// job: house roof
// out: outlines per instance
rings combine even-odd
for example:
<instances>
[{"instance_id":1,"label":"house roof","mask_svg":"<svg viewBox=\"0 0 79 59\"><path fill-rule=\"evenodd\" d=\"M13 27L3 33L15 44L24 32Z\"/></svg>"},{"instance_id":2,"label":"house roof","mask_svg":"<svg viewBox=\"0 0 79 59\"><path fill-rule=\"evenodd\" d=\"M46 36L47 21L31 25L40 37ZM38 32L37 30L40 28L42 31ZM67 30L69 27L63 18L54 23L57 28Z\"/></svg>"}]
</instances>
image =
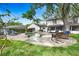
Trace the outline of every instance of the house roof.
<instances>
[{"instance_id":1,"label":"house roof","mask_svg":"<svg viewBox=\"0 0 79 59\"><path fill-rule=\"evenodd\" d=\"M49 25L48 27L60 26L64 26L64 23L63 25L59 24L55 25ZM68 24L71 26L79 26L79 22L78 24Z\"/></svg>"},{"instance_id":2,"label":"house roof","mask_svg":"<svg viewBox=\"0 0 79 59\"><path fill-rule=\"evenodd\" d=\"M75 24L69 24L72 26L79 26L79 23Z\"/></svg>"},{"instance_id":3,"label":"house roof","mask_svg":"<svg viewBox=\"0 0 79 59\"><path fill-rule=\"evenodd\" d=\"M32 24L26 28L30 29L34 28L36 32L37 31L40 30L40 26L39 26L36 24Z\"/></svg>"},{"instance_id":4,"label":"house roof","mask_svg":"<svg viewBox=\"0 0 79 59\"><path fill-rule=\"evenodd\" d=\"M50 25L47 27L54 27L57 26L55 27L60 26L64 26L60 24L58 25L59 24L55 25Z\"/></svg>"},{"instance_id":5,"label":"house roof","mask_svg":"<svg viewBox=\"0 0 79 59\"><path fill-rule=\"evenodd\" d=\"M8 26L5 28L11 29L9 28L19 29L23 29L27 28L23 25L18 25L20 26Z\"/></svg>"},{"instance_id":6,"label":"house roof","mask_svg":"<svg viewBox=\"0 0 79 59\"><path fill-rule=\"evenodd\" d=\"M27 27L27 28L31 28L40 27L38 24L32 23L32 24Z\"/></svg>"},{"instance_id":7,"label":"house roof","mask_svg":"<svg viewBox=\"0 0 79 59\"><path fill-rule=\"evenodd\" d=\"M46 21L58 20L63 19L61 18L57 18L49 17Z\"/></svg>"},{"instance_id":8,"label":"house roof","mask_svg":"<svg viewBox=\"0 0 79 59\"><path fill-rule=\"evenodd\" d=\"M47 27L47 25L38 23L37 25L37 23L33 23L28 26L28 27L33 24L34 24L40 27Z\"/></svg>"}]
</instances>

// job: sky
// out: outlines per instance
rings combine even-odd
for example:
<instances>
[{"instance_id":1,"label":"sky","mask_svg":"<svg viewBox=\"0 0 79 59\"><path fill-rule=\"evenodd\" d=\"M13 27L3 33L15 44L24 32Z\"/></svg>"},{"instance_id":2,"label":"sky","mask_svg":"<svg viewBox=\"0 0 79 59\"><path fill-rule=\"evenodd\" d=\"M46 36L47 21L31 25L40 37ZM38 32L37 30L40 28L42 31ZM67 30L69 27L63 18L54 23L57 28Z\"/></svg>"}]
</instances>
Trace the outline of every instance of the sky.
<instances>
[{"instance_id":1,"label":"sky","mask_svg":"<svg viewBox=\"0 0 79 59\"><path fill-rule=\"evenodd\" d=\"M32 4L30 3L0 3L0 14L3 13L7 12L4 10L8 9L12 12L12 16L7 18L6 16L5 19L11 18L16 17L18 17L18 21L17 19L16 22L19 22L24 24L25 25L30 23L33 22L28 19L23 18L21 17L23 13L24 13L28 10L29 10ZM37 14L36 15L37 17L42 19L42 16L41 15L45 9L44 7L43 9L39 10L41 9L37 9L36 12ZM5 21L6 21L7 20L5 20Z\"/></svg>"}]
</instances>

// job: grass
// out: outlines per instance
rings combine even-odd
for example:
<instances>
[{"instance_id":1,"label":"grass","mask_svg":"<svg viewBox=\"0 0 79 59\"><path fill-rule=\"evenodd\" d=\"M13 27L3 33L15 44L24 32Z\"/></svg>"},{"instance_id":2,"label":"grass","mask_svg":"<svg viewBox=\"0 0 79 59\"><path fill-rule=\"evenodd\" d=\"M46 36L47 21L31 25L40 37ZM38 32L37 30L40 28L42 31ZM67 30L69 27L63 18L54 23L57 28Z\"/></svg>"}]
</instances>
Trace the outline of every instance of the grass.
<instances>
[{"instance_id":1,"label":"grass","mask_svg":"<svg viewBox=\"0 0 79 59\"><path fill-rule=\"evenodd\" d=\"M79 39L79 34L71 34L70 36L76 39Z\"/></svg>"},{"instance_id":2,"label":"grass","mask_svg":"<svg viewBox=\"0 0 79 59\"><path fill-rule=\"evenodd\" d=\"M35 45L30 44L23 41L11 41L10 45L8 47L4 48L3 53L2 52L1 56L79 56L79 42L71 46L65 47L47 47ZM76 35L71 35L72 37L78 40L79 38L79 34L74 34ZM1 41L0 40L0 42L1 42ZM9 43L8 42L8 44L9 44Z\"/></svg>"}]
</instances>

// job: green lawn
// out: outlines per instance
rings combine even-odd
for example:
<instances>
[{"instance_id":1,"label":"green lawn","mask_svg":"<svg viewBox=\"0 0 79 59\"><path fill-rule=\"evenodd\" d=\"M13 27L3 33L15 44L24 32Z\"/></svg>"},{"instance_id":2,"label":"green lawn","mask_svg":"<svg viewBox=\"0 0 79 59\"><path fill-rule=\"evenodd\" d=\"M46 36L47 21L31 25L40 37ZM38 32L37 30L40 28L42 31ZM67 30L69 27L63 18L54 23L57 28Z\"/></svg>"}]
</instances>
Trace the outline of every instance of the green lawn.
<instances>
[{"instance_id":1,"label":"green lawn","mask_svg":"<svg viewBox=\"0 0 79 59\"><path fill-rule=\"evenodd\" d=\"M42 46L34 45L21 41L12 41L10 42L9 42L6 44L10 46L9 47L5 48L3 51L2 55L7 56L79 56L79 42L73 45L68 47L63 47L65 48L61 47L51 47L53 48L49 47L46 47ZM79 35L77 33L76 35L72 35L72 37L76 38L78 40L79 39ZM0 44L2 41L1 39Z\"/></svg>"},{"instance_id":2,"label":"green lawn","mask_svg":"<svg viewBox=\"0 0 79 59\"><path fill-rule=\"evenodd\" d=\"M71 34L72 37L76 39L79 39L79 34Z\"/></svg>"}]
</instances>

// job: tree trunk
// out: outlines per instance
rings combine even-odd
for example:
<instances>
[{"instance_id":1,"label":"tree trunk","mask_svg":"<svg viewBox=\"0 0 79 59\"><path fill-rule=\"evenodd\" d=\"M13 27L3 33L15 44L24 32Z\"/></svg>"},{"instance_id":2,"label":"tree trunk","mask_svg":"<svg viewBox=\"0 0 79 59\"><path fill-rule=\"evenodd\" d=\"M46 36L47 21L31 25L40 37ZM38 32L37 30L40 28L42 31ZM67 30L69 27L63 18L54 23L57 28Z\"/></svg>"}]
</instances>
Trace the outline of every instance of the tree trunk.
<instances>
[{"instance_id":1,"label":"tree trunk","mask_svg":"<svg viewBox=\"0 0 79 59\"><path fill-rule=\"evenodd\" d=\"M3 28L5 39L6 41L7 38L7 28L6 30L7 25L5 24L4 23Z\"/></svg>"},{"instance_id":2,"label":"tree trunk","mask_svg":"<svg viewBox=\"0 0 79 59\"><path fill-rule=\"evenodd\" d=\"M7 40L7 31L5 26L3 24L3 33L4 31L5 40ZM6 42L4 42L0 50L1 50L1 56L3 51L3 50L6 44Z\"/></svg>"},{"instance_id":3,"label":"tree trunk","mask_svg":"<svg viewBox=\"0 0 79 59\"><path fill-rule=\"evenodd\" d=\"M64 27L64 31L70 31L70 26L67 20L68 19L63 19Z\"/></svg>"},{"instance_id":4,"label":"tree trunk","mask_svg":"<svg viewBox=\"0 0 79 59\"><path fill-rule=\"evenodd\" d=\"M62 6L62 18L64 25L64 31L69 31L70 29L69 23L68 22L68 18L67 18L69 15L70 8L70 4L68 3L69 4L64 3Z\"/></svg>"},{"instance_id":5,"label":"tree trunk","mask_svg":"<svg viewBox=\"0 0 79 59\"><path fill-rule=\"evenodd\" d=\"M48 32L48 25L47 27L48 23L47 25L47 19L46 21L46 32Z\"/></svg>"},{"instance_id":6,"label":"tree trunk","mask_svg":"<svg viewBox=\"0 0 79 59\"><path fill-rule=\"evenodd\" d=\"M6 40L7 38L7 32L6 28L2 29L4 30L4 34Z\"/></svg>"},{"instance_id":7,"label":"tree trunk","mask_svg":"<svg viewBox=\"0 0 79 59\"><path fill-rule=\"evenodd\" d=\"M66 24L66 26L64 23L64 31L70 31L70 26Z\"/></svg>"}]
</instances>

